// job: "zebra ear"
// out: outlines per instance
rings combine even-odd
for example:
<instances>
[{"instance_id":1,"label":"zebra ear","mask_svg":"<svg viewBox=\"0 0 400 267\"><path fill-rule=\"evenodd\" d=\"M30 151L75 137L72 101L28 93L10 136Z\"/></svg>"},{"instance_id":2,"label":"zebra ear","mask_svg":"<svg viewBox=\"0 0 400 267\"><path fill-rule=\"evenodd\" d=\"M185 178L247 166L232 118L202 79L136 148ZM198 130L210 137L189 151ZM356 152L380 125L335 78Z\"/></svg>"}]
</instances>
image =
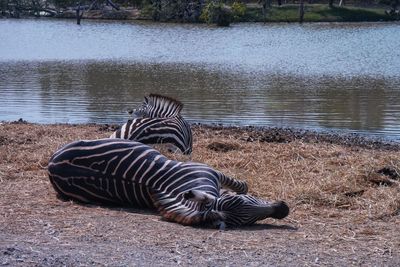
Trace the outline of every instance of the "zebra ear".
<instances>
[{"instance_id":1,"label":"zebra ear","mask_svg":"<svg viewBox=\"0 0 400 267\"><path fill-rule=\"evenodd\" d=\"M201 203L211 203L216 200L216 197L210 194L203 191L197 190L189 190L183 194L183 198L187 200L188 200Z\"/></svg>"}]
</instances>

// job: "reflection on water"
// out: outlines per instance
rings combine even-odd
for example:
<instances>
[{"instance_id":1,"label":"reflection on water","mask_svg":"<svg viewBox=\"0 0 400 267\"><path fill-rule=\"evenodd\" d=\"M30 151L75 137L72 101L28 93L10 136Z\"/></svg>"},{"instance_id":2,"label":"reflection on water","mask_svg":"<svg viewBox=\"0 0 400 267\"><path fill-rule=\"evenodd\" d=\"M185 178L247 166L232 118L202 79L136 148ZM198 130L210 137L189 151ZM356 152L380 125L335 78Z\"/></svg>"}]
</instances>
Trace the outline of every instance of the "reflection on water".
<instances>
[{"instance_id":1,"label":"reflection on water","mask_svg":"<svg viewBox=\"0 0 400 267\"><path fill-rule=\"evenodd\" d=\"M248 125L286 126L319 129L329 128L346 129L380 135L400 140L400 79L382 79L366 77L340 78L336 77L308 77L289 75L266 74L262 75L210 70L187 65L145 64L120 64L105 62L95 62L82 64L49 62L47 63L10 63L0 66L0 120L15 120L21 117L29 121L46 123L59 122L79 123L84 122L121 123L128 118L125 110L140 103L144 95L150 92L164 94L180 99L185 104L184 115L192 121Z\"/></svg>"},{"instance_id":2,"label":"reflection on water","mask_svg":"<svg viewBox=\"0 0 400 267\"><path fill-rule=\"evenodd\" d=\"M85 21L85 25L79 26L72 20L0 20L0 62L19 61L64 61L79 60L124 61L145 63L206 65L208 68L212 66L222 69L249 72L287 73L299 75L323 75L358 76L362 75L399 76L400 62L400 23L349 23L331 24L327 23L305 24L240 24L227 28L218 28L195 24L190 25L174 24Z\"/></svg>"},{"instance_id":3,"label":"reflection on water","mask_svg":"<svg viewBox=\"0 0 400 267\"><path fill-rule=\"evenodd\" d=\"M285 126L318 129L342 129L373 134L400 140L400 23L374 23L261 24L240 24L227 28L216 28L203 25L164 24L131 22L87 21L80 27L72 20L0 20L0 120L16 120L22 117L28 121L45 123L64 122L76 123L89 122L121 123L127 119L125 110L140 103L144 95L150 92L164 94L180 99L186 106L184 110L185 116L193 121L245 125Z\"/></svg>"}]
</instances>

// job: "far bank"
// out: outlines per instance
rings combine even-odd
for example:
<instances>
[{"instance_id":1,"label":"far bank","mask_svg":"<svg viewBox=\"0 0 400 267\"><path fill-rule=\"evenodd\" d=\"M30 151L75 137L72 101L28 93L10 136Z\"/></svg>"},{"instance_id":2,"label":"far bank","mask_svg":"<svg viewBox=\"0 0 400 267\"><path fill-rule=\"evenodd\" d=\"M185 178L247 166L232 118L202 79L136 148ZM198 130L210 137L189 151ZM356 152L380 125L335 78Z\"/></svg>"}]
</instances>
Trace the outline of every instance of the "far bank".
<instances>
[{"instance_id":1,"label":"far bank","mask_svg":"<svg viewBox=\"0 0 400 267\"><path fill-rule=\"evenodd\" d=\"M290 3L279 1L275 4L271 1L246 2L238 1L210 1L204 2L188 1L183 3L162 1L115 1L116 3L109 1L83 1L76 5L67 1L56 1L48 0L39 5L19 4L8 4L2 5L0 18L34 16L38 17L43 16L49 17L77 19L78 24L83 19L143 20L150 20L164 22L204 23L227 26L231 23L246 22L353 22L395 21L400 19L399 11L395 0L379 1L369 3L359 2L349 2L345 5L342 1L332 4L319 1L298 2L294 1Z\"/></svg>"}]
</instances>

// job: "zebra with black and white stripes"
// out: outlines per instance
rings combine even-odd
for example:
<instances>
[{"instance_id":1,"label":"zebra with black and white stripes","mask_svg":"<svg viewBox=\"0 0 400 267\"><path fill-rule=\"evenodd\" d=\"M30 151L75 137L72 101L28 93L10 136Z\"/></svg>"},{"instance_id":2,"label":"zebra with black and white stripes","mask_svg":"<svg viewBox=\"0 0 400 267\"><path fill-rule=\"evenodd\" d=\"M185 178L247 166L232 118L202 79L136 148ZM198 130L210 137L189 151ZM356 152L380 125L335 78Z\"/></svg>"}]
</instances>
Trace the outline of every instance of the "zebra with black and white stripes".
<instances>
[{"instance_id":1,"label":"zebra with black and white stripes","mask_svg":"<svg viewBox=\"0 0 400 267\"><path fill-rule=\"evenodd\" d=\"M283 201L271 202L258 199L247 194L247 186L245 182L234 179L204 164L189 162L181 162L168 159L157 151L146 145L138 142L119 139L102 139L98 140L87 140L70 143L53 154L48 165L48 172L51 183L60 197L86 203L105 204L150 208L156 208L164 218L186 225L207 224L218 225L223 229L225 225L232 226L248 225L268 217L281 219L287 216L289 212L288 206ZM222 187L227 187L236 192L222 193Z\"/></svg>"},{"instance_id":2,"label":"zebra with black and white stripes","mask_svg":"<svg viewBox=\"0 0 400 267\"><path fill-rule=\"evenodd\" d=\"M191 128L188 122L182 117L180 113L183 107L182 103L172 98L155 94L151 94L146 97L141 107L132 112L135 118L129 120L118 130L113 133L109 138L119 138L132 140L147 144L153 144L168 143L173 145L187 155L192 153L192 145L193 145Z\"/></svg>"}]
</instances>

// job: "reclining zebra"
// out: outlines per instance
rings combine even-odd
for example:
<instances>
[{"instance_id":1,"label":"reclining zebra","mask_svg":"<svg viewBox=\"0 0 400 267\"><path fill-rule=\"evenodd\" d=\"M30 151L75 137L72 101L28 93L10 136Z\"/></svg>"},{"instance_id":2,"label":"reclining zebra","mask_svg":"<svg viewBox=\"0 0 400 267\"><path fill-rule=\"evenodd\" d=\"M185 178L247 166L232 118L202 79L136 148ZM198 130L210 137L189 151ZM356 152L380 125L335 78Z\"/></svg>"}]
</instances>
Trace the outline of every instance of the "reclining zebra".
<instances>
[{"instance_id":1,"label":"reclining zebra","mask_svg":"<svg viewBox=\"0 0 400 267\"><path fill-rule=\"evenodd\" d=\"M168 143L172 144L185 154L191 154L192 150L192 134L190 126L182 117L180 113L183 107L182 103L174 99L168 97L155 94L151 94L145 98L141 107L133 112L135 118L130 120L126 123L118 130L113 133L109 138L117 138L133 140L147 144Z\"/></svg>"},{"instance_id":2,"label":"reclining zebra","mask_svg":"<svg viewBox=\"0 0 400 267\"><path fill-rule=\"evenodd\" d=\"M213 169L206 165L192 162L181 162L167 159L157 151L146 145L138 142L119 139L101 139L93 140L78 141L68 144L53 154L48 165L48 172L50 180L59 197L87 203L128 206L157 209L165 219L185 225L210 224L224 229L225 225L232 226L249 225L268 217L280 219L286 217L290 211L288 207L283 201L269 202L247 195L247 187L246 183L229 177L218 171ZM221 193L221 185L225 185L237 193Z\"/></svg>"}]
</instances>

